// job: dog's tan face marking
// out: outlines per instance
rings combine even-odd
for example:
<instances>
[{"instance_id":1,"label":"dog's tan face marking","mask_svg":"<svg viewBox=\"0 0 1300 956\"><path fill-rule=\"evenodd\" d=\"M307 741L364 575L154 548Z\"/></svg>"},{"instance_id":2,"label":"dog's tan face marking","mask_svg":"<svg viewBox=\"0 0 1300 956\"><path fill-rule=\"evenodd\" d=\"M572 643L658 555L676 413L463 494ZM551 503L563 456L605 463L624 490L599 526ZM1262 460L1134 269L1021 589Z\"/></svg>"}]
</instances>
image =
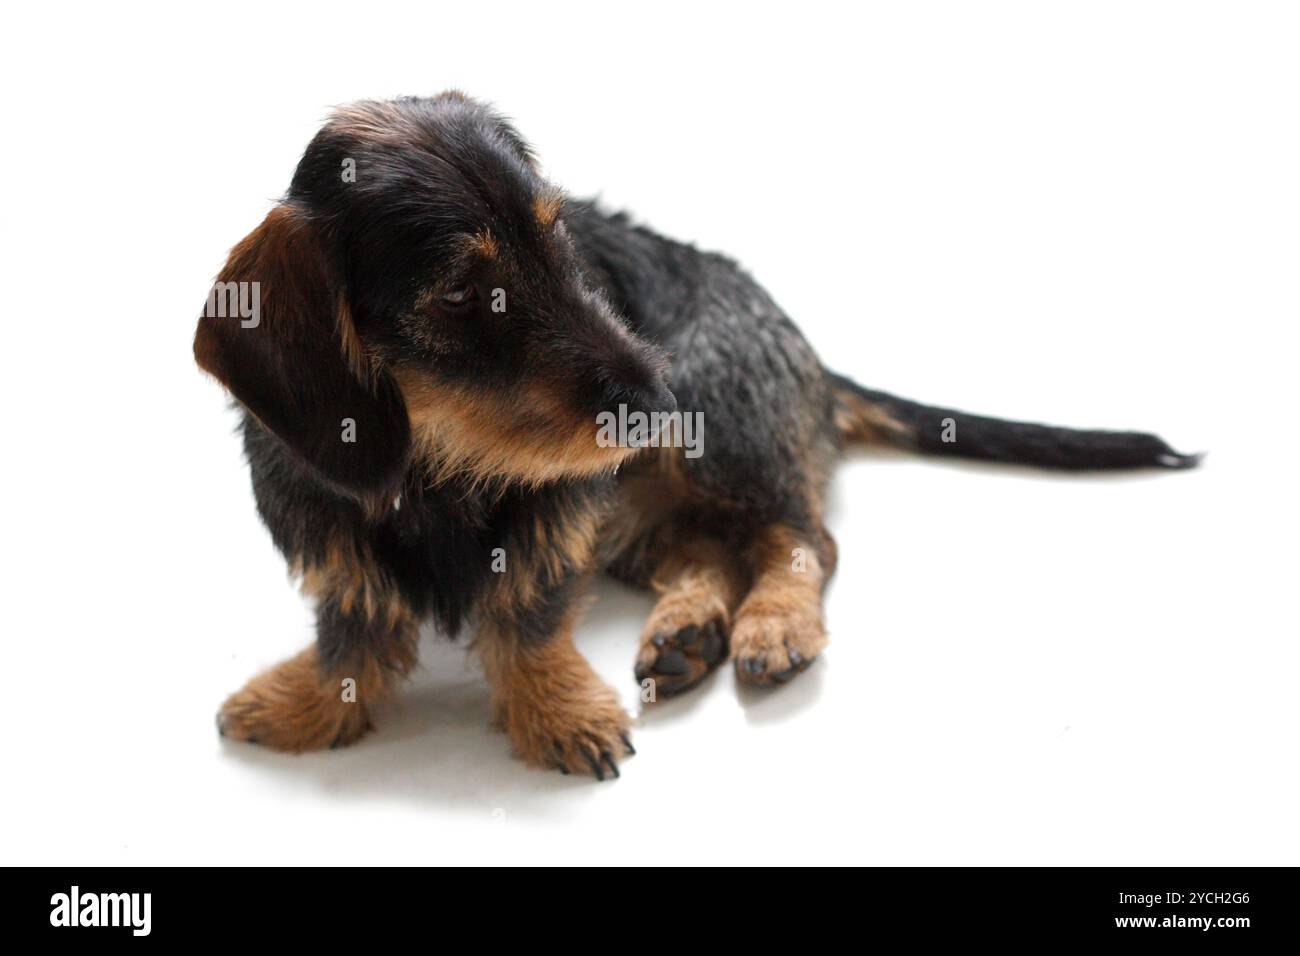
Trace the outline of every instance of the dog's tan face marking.
<instances>
[{"instance_id":1,"label":"dog's tan face marking","mask_svg":"<svg viewBox=\"0 0 1300 956\"><path fill-rule=\"evenodd\" d=\"M484 229L466 239L464 245L466 253L471 256L490 261L496 261L500 254L500 247L490 230Z\"/></svg>"},{"instance_id":2,"label":"dog's tan face marking","mask_svg":"<svg viewBox=\"0 0 1300 956\"><path fill-rule=\"evenodd\" d=\"M408 365L390 370L405 400L409 415L415 453L436 481L457 476L484 483L503 479L534 486L562 478L586 477L610 471L638 449L623 447L601 447L597 442L598 425L594 417L586 418L573 411L565 401L540 382L525 383L511 393L437 382L429 375Z\"/></svg>"}]
</instances>

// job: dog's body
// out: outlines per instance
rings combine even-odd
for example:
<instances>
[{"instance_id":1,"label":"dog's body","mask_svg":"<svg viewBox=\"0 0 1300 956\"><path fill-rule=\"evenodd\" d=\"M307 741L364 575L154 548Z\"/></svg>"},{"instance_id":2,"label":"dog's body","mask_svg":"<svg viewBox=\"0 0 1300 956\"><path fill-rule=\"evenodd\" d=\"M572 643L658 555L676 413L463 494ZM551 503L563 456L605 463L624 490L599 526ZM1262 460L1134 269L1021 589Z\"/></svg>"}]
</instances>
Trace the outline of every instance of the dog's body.
<instances>
[{"instance_id":1,"label":"dog's body","mask_svg":"<svg viewBox=\"0 0 1300 956\"><path fill-rule=\"evenodd\" d=\"M224 704L219 720L223 734L293 751L349 743L367 730L373 706L414 663L418 625L431 616L449 634L472 622L492 688L494 713L524 760L605 777L629 748L627 714L571 644L576 608L590 575L605 569L661 595L644 631L635 673L663 695L686 690L730 656L743 682L781 683L809 665L826 644L820 596L835 566L835 545L823 523L823 492L845 439L877 440L925 451L1062 468L1182 467L1194 463L1150 435L1067 430L1005 422L921 406L868 390L826 371L796 328L760 287L731 261L668 240L586 204L565 200L540 178L527 148L510 126L482 105L450 93L433 99L361 104L338 112L308 148L286 199L232 254L221 281L259 283L263 313L254 328L208 314L200 321L195 355L245 406L244 434L260 515L318 603L317 645L254 680ZM699 413L705 426L704 455L689 457L678 447L604 447L596 438L598 414L622 407L647 414Z\"/></svg>"}]
</instances>

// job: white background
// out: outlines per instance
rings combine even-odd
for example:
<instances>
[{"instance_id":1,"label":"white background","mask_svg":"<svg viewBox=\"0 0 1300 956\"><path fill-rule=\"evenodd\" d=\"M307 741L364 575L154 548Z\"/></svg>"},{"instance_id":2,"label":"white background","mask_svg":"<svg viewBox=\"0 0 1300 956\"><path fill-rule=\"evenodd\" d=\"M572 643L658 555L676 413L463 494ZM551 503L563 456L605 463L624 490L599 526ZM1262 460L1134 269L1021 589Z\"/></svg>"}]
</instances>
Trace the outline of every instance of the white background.
<instances>
[{"instance_id":1,"label":"white background","mask_svg":"<svg viewBox=\"0 0 1300 956\"><path fill-rule=\"evenodd\" d=\"M224 2L211 8L8 8L1 46L4 307L4 704L0 858L9 863L847 862L909 864L1297 864L1298 854L1295 361L1300 249L1300 32L1293 6L1257 3L707 4L310 4L297 11ZM731 673L638 717L636 756L613 785L526 770L487 726L486 687L462 648L428 637L419 674L377 732L352 749L293 758L219 741L212 719L226 693L311 640L311 616L256 518L231 411L189 355L194 322L225 252L264 216L332 103L456 87L497 103L535 144L551 177L577 194L597 193L666 233L735 255L765 283L831 365L873 386L974 411L1084 426L1156 429L1181 450L1211 452L1202 471L1109 477L1048 477L1013 468L943 464L885 452L855 454L835 477L830 521L843 557L828 599L832 647L810 673L775 693L739 693ZM631 663L649 599L606 583L579 639L599 671L637 707Z\"/></svg>"}]
</instances>

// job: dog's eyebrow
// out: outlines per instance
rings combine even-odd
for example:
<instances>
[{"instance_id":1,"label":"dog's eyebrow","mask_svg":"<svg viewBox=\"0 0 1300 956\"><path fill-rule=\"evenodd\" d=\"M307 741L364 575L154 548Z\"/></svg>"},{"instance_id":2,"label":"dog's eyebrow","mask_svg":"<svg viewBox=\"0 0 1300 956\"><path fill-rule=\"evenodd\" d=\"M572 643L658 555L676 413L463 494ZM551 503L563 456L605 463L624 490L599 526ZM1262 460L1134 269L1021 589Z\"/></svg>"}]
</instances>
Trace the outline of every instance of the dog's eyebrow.
<instances>
[{"instance_id":1,"label":"dog's eyebrow","mask_svg":"<svg viewBox=\"0 0 1300 956\"><path fill-rule=\"evenodd\" d=\"M564 196L559 189L547 189L536 196L533 201L533 211L538 224L545 230L551 229L557 220L563 208Z\"/></svg>"},{"instance_id":2,"label":"dog's eyebrow","mask_svg":"<svg viewBox=\"0 0 1300 956\"><path fill-rule=\"evenodd\" d=\"M499 247L495 238L489 230L485 229L474 234L465 236L460 244L463 255L476 256L488 259L496 259L499 254Z\"/></svg>"}]
</instances>

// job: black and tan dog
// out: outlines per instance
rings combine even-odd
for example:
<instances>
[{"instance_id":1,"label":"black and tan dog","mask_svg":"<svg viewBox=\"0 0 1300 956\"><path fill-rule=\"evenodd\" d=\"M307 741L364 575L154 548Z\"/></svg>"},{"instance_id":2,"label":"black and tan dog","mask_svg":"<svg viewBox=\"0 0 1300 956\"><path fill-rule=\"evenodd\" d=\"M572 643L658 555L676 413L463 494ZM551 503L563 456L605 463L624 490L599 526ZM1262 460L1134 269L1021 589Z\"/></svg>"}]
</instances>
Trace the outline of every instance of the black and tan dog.
<instances>
[{"instance_id":1,"label":"black and tan dog","mask_svg":"<svg viewBox=\"0 0 1300 956\"><path fill-rule=\"evenodd\" d=\"M674 242L565 196L542 178L524 139L495 112L459 94L359 104L338 111L309 145L284 200L232 251L219 282L257 291L255 320L207 310L198 325L194 354L244 407L243 435L260 515L319 608L316 645L256 678L223 705L218 724L224 735L292 752L348 744L367 732L375 706L414 665L419 623L430 617L450 634L472 621L492 691L493 712L520 756L531 764L606 777L630 748L628 715L573 645L573 627L588 579L603 569L660 595L645 629L635 673L665 695L691 688L728 658L745 684L780 684L809 666L827 644L821 597L837 557L822 514L828 476L845 440L874 440L927 452L1066 469L1181 468L1195 463L1150 434L1071 430L1007 422L926 407L865 389L826 370L783 311L733 261ZM614 446L597 440L597 415L620 408L629 413L701 413L706 430L702 455L689 458L682 448Z\"/></svg>"}]
</instances>

